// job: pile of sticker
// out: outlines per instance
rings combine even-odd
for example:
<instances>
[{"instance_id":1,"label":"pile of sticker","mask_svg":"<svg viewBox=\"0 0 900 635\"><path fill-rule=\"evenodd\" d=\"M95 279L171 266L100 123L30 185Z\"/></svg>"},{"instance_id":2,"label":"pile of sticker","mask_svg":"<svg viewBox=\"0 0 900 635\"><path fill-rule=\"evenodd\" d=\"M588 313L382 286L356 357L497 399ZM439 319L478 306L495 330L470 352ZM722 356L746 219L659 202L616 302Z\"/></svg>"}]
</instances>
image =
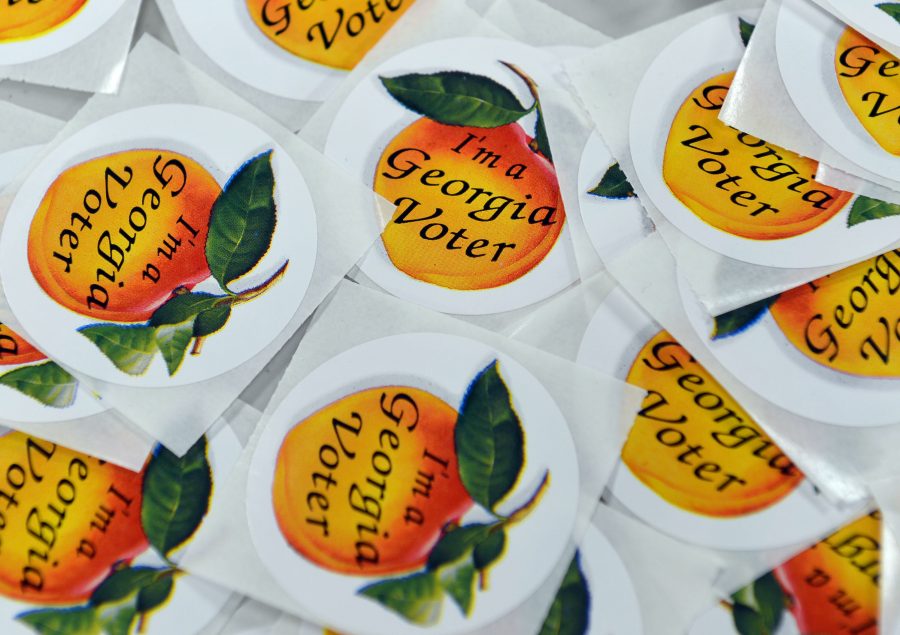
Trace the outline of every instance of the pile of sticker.
<instances>
[{"instance_id":1,"label":"pile of sticker","mask_svg":"<svg viewBox=\"0 0 900 635\"><path fill-rule=\"evenodd\" d=\"M889 0L723 0L616 40L534 0L0 0L0 130L0 633L16 635L511 634L572 635L900 635L900 562L891 528L900 530L900 102L900 3Z\"/></svg>"}]
</instances>

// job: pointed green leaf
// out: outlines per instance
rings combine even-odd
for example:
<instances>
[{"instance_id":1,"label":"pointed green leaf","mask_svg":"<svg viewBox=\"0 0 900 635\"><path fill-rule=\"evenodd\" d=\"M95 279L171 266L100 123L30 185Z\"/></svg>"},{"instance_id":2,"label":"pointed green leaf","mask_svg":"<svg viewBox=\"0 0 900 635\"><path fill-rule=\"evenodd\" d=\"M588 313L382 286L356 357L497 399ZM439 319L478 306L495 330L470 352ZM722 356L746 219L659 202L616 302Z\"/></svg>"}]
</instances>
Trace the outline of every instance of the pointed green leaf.
<instances>
[{"instance_id":1,"label":"pointed green leaf","mask_svg":"<svg viewBox=\"0 0 900 635\"><path fill-rule=\"evenodd\" d=\"M880 9L886 13L900 24L900 3L881 3L876 5Z\"/></svg>"},{"instance_id":2,"label":"pointed green leaf","mask_svg":"<svg viewBox=\"0 0 900 635\"><path fill-rule=\"evenodd\" d=\"M394 99L407 108L436 122L449 125L493 128L517 121L530 112L534 107L525 108L511 91L501 84L487 77L458 71L448 71L429 74L409 74L391 78L381 77L381 82Z\"/></svg>"},{"instance_id":3,"label":"pointed green leaf","mask_svg":"<svg viewBox=\"0 0 900 635\"><path fill-rule=\"evenodd\" d=\"M863 196L858 196L852 206L848 216L848 227L850 227L871 220L900 215L900 205L878 200Z\"/></svg>"},{"instance_id":4,"label":"pointed green leaf","mask_svg":"<svg viewBox=\"0 0 900 635\"><path fill-rule=\"evenodd\" d=\"M152 361L153 355L156 351L155 328L144 326L128 326L112 324L96 324L80 328L79 332L95 344L106 357L121 371L131 375L140 375L144 373Z\"/></svg>"},{"instance_id":5,"label":"pointed green leaf","mask_svg":"<svg viewBox=\"0 0 900 635\"><path fill-rule=\"evenodd\" d=\"M588 631L590 616L590 594L586 580L580 567L580 556L577 552L570 564L565 576L540 631L539 635L585 635Z\"/></svg>"},{"instance_id":6,"label":"pointed green leaf","mask_svg":"<svg viewBox=\"0 0 900 635\"><path fill-rule=\"evenodd\" d=\"M204 337L217 332L224 327L231 315L231 306L227 305L223 305L215 308L204 311L198 314L194 323L194 337Z\"/></svg>"},{"instance_id":7,"label":"pointed green leaf","mask_svg":"<svg viewBox=\"0 0 900 635\"><path fill-rule=\"evenodd\" d=\"M95 589L90 598L89 603L93 606L119 602L132 595L155 579L163 569L141 566L134 567L126 566L116 571L109 576Z\"/></svg>"},{"instance_id":8,"label":"pointed green leaf","mask_svg":"<svg viewBox=\"0 0 900 635\"><path fill-rule=\"evenodd\" d=\"M208 509L212 485L212 477L207 455L206 437L202 437L183 457L179 458L163 447L158 448L151 459L144 476L142 508L141 512L143 529L151 545L161 554L166 556L174 549L186 541L198 528Z\"/></svg>"},{"instance_id":9,"label":"pointed green leaf","mask_svg":"<svg viewBox=\"0 0 900 635\"><path fill-rule=\"evenodd\" d=\"M102 629L105 635L131 635L138 614L136 609L132 604L118 609L108 615L101 616L101 623Z\"/></svg>"},{"instance_id":10,"label":"pointed green leaf","mask_svg":"<svg viewBox=\"0 0 900 635\"><path fill-rule=\"evenodd\" d=\"M535 141L538 151L552 163L553 161L550 144L546 128L544 114L539 102L536 102L537 118L535 128Z\"/></svg>"},{"instance_id":11,"label":"pointed green leaf","mask_svg":"<svg viewBox=\"0 0 900 635\"><path fill-rule=\"evenodd\" d=\"M273 153L269 150L255 157L240 167L227 183L213 206L206 246L206 258L212 275L223 289L228 290L228 285L253 269L268 251L276 226L276 205L274 197L275 181L271 160Z\"/></svg>"},{"instance_id":12,"label":"pointed green leaf","mask_svg":"<svg viewBox=\"0 0 900 635\"><path fill-rule=\"evenodd\" d=\"M508 389L494 361L478 374L468 388L463 400L455 429L455 440L460 476L466 490L472 498L486 509L491 510L509 493L518 479L524 462L524 435L518 416L513 407Z\"/></svg>"},{"instance_id":13,"label":"pointed green leaf","mask_svg":"<svg viewBox=\"0 0 900 635\"><path fill-rule=\"evenodd\" d=\"M769 631L774 633L780 625L785 607L785 595L773 573L769 572L757 579L753 584L754 595L757 609L764 625Z\"/></svg>"},{"instance_id":14,"label":"pointed green leaf","mask_svg":"<svg viewBox=\"0 0 900 635\"><path fill-rule=\"evenodd\" d=\"M714 327L711 338L715 340L735 335L741 332L759 320L773 303L780 297L775 295L728 312L716 317L714 321Z\"/></svg>"},{"instance_id":15,"label":"pointed green leaf","mask_svg":"<svg viewBox=\"0 0 900 635\"><path fill-rule=\"evenodd\" d=\"M18 615L16 619L28 626L40 635L100 635L100 625L96 611L93 607L75 607L60 609L43 609L28 612Z\"/></svg>"},{"instance_id":16,"label":"pointed green leaf","mask_svg":"<svg viewBox=\"0 0 900 635\"><path fill-rule=\"evenodd\" d=\"M58 408L66 408L74 402L78 384L74 377L54 362L45 362L37 365L24 366L6 373L0 376L0 384L16 390L34 399L47 406Z\"/></svg>"},{"instance_id":17,"label":"pointed green leaf","mask_svg":"<svg viewBox=\"0 0 900 635\"><path fill-rule=\"evenodd\" d=\"M390 579L373 583L359 590L359 594L377 602L415 624L425 626L435 624L440 616L443 599L441 586L436 572L420 572L406 577Z\"/></svg>"},{"instance_id":18,"label":"pointed green leaf","mask_svg":"<svg viewBox=\"0 0 900 635\"><path fill-rule=\"evenodd\" d=\"M473 562L477 570L483 570L487 568L500 558L504 551L506 543L506 535L502 525L490 533L475 546L473 553Z\"/></svg>"},{"instance_id":19,"label":"pointed green leaf","mask_svg":"<svg viewBox=\"0 0 900 635\"><path fill-rule=\"evenodd\" d=\"M436 545L432 548L426 566L429 570L434 569L457 560L461 558L472 550L476 545L487 537L491 525L483 524L474 524L456 528L443 535Z\"/></svg>"},{"instance_id":20,"label":"pointed green leaf","mask_svg":"<svg viewBox=\"0 0 900 635\"><path fill-rule=\"evenodd\" d=\"M180 366L186 354L187 349L194 336L194 319L181 323L161 326L157 329L156 336L157 345L166 363L169 376L173 376Z\"/></svg>"},{"instance_id":21,"label":"pointed green leaf","mask_svg":"<svg viewBox=\"0 0 900 635\"><path fill-rule=\"evenodd\" d=\"M755 29L755 25L747 21L742 18L739 18L739 31L741 39L744 45L747 46L754 30Z\"/></svg>"},{"instance_id":22,"label":"pointed green leaf","mask_svg":"<svg viewBox=\"0 0 900 635\"><path fill-rule=\"evenodd\" d=\"M604 198L623 199L636 196L633 188L618 163L614 163L608 169L598 184L588 194Z\"/></svg>"},{"instance_id":23,"label":"pointed green leaf","mask_svg":"<svg viewBox=\"0 0 900 635\"><path fill-rule=\"evenodd\" d=\"M760 614L755 611L751 608L742 604L734 604L732 608L732 616L735 628L740 635L771 635L771 631L767 630Z\"/></svg>"},{"instance_id":24,"label":"pointed green leaf","mask_svg":"<svg viewBox=\"0 0 900 635\"><path fill-rule=\"evenodd\" d=\"M155 311L148 322L150 326L172 325L181 323L191 319L200 313L214 307L215 303L225 297L199 292L189 292L174 296Z\"/></svg>"},{"instance_id":25,"label":"pointed green leaf","mask_svg":"<svg viewBox=\"0 0 900 635\"><path fill-rule=\"evenodd\" d=\"M476 571L472 563L467 560L455 566L447 567L439 572L440 585L450 596L458 606L464 615L468 617L471 613L473 601Z\"/></svg>"},{"instance_id":26,"label":"pointed green leaf","mask_svg":"<svg viewBox=\"0 0 900 635\"><path fill-rule=\"evenodd\" d=\"M159 576L154 580L139 591L137 597L136 608L139 613L145 613L157 608L166 602L171 595L174 585L174 580L172 574L168 572Z\"/></svg>"}]
</instances>

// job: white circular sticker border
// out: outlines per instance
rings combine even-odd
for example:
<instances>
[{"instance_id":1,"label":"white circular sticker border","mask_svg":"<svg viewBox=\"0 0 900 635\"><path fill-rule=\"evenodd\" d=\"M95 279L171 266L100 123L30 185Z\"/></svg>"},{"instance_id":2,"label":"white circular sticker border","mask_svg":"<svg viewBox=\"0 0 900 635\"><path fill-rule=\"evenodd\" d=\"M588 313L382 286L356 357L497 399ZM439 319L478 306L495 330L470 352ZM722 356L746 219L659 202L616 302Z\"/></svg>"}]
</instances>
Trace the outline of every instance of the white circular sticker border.
<instances>
[{"instance_id":1,"label":"white circular sticker border","mask_svg":"<svg viewBox=\"0 0 900 635\"><path fill-rule=\"evenodd\" d=\"M111 19L125 4L128 0L89 0L73 17L51 30L28 39L0 42L0 65L11 65L32 62L60 53L76 45L94 33Z\"/></svg>"},{"instance_id":2,"label":"white circular sticker border","mask_svg":"<svg viewBox=\"0 0 900 635\"><path fill-rule=\"evenodd\" d=\"M813 540L845 519L837 510L821 506L812 484L806 479L788 495L769 507L743 516L727 518L706 516L689 512L668 502L639 480L621 460L609 485L612 494L637 516L652 527L685 542L715 549L743 551L779 548ZM624 381L633 363L648 340L662 329L620 289L614 289L598 309L586 330L578 355L578 362Z\"/></svg>"},{"instance_id":3,"label":"white circular sticker border","mask_svg":"<svg viewBox=\"0 0 900 635\"><path fill-rule=\"evenodd\" d=\"M515 63L531 75L539 87L556 81L545 71L553 65L546 53L519 42L486 38L452 38L414 47L386 61L374 69L349 94L336 115L326 142L326 155L339 162L366 183L373 181L380 155L391 139L419 117L396 102L382 86L379 77L411 72L464 71L489 77L509 88L525 105L532 99L521 80L517 80L498 60ZM380 239L360 263L361 271L380 287L394 295L438 311L461 315L486 315L519 309L549 298L578 280L578 268L567 222L551 250L543 260L529 272L513 282L491 289L460 291L426 283L405 274L392 264ZM519 123L531 123L533 116L528 116Z\"/></svg>"},{"instance_id":4,"label":"white circular sticker border","mask_svg":"<svg viewBox=\"0 0 900 635\"><path fill-rule=\"evenodd\" d=\"M769 311L740 333L713 341L709 338L715 323L691 291L689 283L679 274L679 290L690 324L704 344L722 365L750 390L780 407L801 416L827 424L852 427L872 427L896 423L900 406L900 379L855 376L825 367L809 359L793 346L780 329ZM764 373L759 368L780 368L780 373Z\"/></svg>"},{"instance_id":5,"label":"white circular sticker border","mask_svg":"<svg viewBox=\"0 0 900 635\"><path fill-rule=\"evenodd\" d=\"M801 0L783 0L776 23L776 54L779 70L792 101L812 128L830 147L861 167L885 178L897 180L900 173L900 156L892 156L872 138L849 108L838 84L834 63L834 56L838 41L846 26L839 20L817 5ZM894 235L898 232L884 232Z\"/></svg>"},{"instance_id":6,"label":"white circular sticker border","mask_svg":"<svg viewBox=\"0 0 900 635\"><path fill-rule=\"evenodd\" d=\"M732 12L712 17L687 30L665 48L648 69L636 92L631 115L629 134L633 161L642 185L666 219L687 236L722 255L754 264L785 268L802 268L834 265L862 258L890 244L895 233L886 229L887 224L900 226L900 219L891 218L848 228L847 223L851 202L833 217L813 230L793 237L767 241L748 239L719 230L704 222L678 199L664 181L662 169L665 145L661 140L667 139L675 116L681 104L694 88L714 75L737 69L745 49L738 35L738 12Z\"/></svg>"},{"instance_id":7,"label":"white circular sticker border","mask_svg":"<svg viewBox=\"0 0 900 635\"><path fill-rule=\"evenodd\" d=\"M251 459L247 488L247 512L252 540L261 561L286 592L316 620L347 632L363 631L377 635L398 635L427 632L443 635L467 632L493 622L516 608L536 591L560 560L570 539L578 506L579 477L574 444L562 415L550 394L524 367L508 356L468 338L432 333L415 333L378 338L334 356L299 382L272 412ZM272 499L274 468L284 436L307 416L338 399L369 387L405 385L427 390L452 405L460 403L472 379L492 360L497 360L524 430L526 461L514 491L527 490L549 469L551 476L540 502L507 536L504 554L490 569L491 585L477 593L470 617L464 617L455 604L446 599L439 622L429 627L418 627L357 593L372 578L336 574L308 561L289 545L279 528ZM485 513L473 507L462 520L485 519ZM308 601L315 589L315 606ZM434 358L443 360L439 366L433 363Z\"/></svg>"},{"instance_id":8,"label":"white circular sticker border","mask_svg":"<svg viewBox=\"0 0 900 635\"><path fill-rule=\"evenodd\" d=\"M303 176L286 151L255 125L224 111L196 105L168 104L142 107L117 113L85 127L55 147L26 179L14 198L0 236L0 270L7 299L26 336L50 357L81 373L114 384L135 387L162 387L193 384L225 373L257 355L285 328L296 311L310 283L317 252L317 225L312 199ZM221 185L241 165L264 150L271 149L275 180L275 199L278 212L276 228L270 247L256 267L240 280L240 285L260 282L286 262L290 262L282 278L265 293L232 312L225 329L206 340L201 355L187 356L176 374L169 376L162 359L155 358L142 375L129 375L119 370L94 344L77 330L98 321L68 310L47 295L30 271L23 229L27 232L34 214L52 182L68 168L106 153L151 147L181 152L201 163ZM193 287L192 291L222 292L211 277Z\"/></svg>"},{"instance_id":9,"label":"white circular sticker border","mask_svg":"<svg viewBox=\"0 0 900 635\"><path fill-rule=\"evenodd\" d=\"M586 635L623 634L641 634L643 630L639 601L628 570L621 558L604 534L592 524L585 533L579 548L581 569L586 579L590 599L589 628Z\"/></svg>"},{"instance_id":10,"label":"white circular sticker border","mask_svg":"<svg viewBox=\"0 0 900 635\"><path fill-rule=\"evenodd\" d=\"M252 20L245 0L172 0L176 13L190 36L207 56L225 72L254 88L279 97L296 100L324 100L348 72L315 63L291 54L267 38Z\"/></svg>"}]
</instances>

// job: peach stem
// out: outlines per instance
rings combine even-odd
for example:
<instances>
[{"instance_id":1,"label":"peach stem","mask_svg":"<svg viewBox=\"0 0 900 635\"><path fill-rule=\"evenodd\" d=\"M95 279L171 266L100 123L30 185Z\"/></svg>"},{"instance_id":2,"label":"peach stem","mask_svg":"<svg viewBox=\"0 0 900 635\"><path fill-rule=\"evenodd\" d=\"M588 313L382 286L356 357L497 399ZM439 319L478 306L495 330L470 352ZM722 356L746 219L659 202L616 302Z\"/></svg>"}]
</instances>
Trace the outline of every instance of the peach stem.
<instances>
[{"instance_id":1,"label":"peach stem","mask_svg":"<svg viewBox=\"0 0 900 635\"><path fill-rule=\"evenodd\" d=\"M535 101L535 105L533 108L539 104L539 95L536 83L523 71L516 65L512 63L501 61L500 63L504 65L523 80L528 87L531 94Z\"/></svg>"},{"instance_id":2,"label":"peach stem","mask_svg":"<svg viewBox=\"0 0 900 635\"><path fill-rule=\"evenodd\" d=\"M545 471L539 486L529 499L520 507L503 519L503 525L507 527L517 523L527 517L542 497L550 480L550 475L549 471Z\"/></svg>"},{"instance_id":3,"label":"peach stem","mask_svg":"<svg viewBox=\"0 0 900 635\"><path fill-rule=\"evenodd\" d=\"M536 84L532 78L516 65L508 62L501 61L500 63L506 66L526 83L534 100L532 108L537 110L539 123L543 117L538 89ZM529 144L529 147L534 153L539 151L537 140L533 139Z\"/></svg>"},{"instance_id":4,"label":"peach stem","mask_svg":"<svg viewBox=\"0 0 900 635\"><path fill-rule=\"evenodd\" d=\"M252 300L266 292L272 286L278 282L284 275L289 264L287 260L271 277L259 285L242 292L233 297L232 305L243 303Z\"/></svg>"},{"instance_id":5,"label":"peach stem","mask_svg":"<svg viewBox=\"0 0 900 635\"><path fill-rule=\"evenodd\" d=\"M201 352L203 344L205 340L205 337L197 337L194 342L191 352L191 355L199 355Z\"/></svg>"},{"instance_id":6,"label":"peach stem","mask_svg":"<svg viewBox=\"0 0 900 635\"><path fill-rule=\"evenodd\" d=\"M727 600L721 599L719 602L720 606L721 606L729 611L733 609L733 604Z\"/></svg>"}]
</instances>

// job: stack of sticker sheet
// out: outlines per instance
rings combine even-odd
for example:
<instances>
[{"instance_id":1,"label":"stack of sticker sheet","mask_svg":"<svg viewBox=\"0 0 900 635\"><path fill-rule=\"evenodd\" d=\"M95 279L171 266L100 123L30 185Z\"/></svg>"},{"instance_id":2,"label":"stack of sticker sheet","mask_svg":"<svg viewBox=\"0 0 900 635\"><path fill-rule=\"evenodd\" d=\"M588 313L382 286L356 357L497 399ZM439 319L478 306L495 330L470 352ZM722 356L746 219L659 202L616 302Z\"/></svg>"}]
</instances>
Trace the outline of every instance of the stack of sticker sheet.
<instances>
[{"instance_id":1,"label":"stack of sticker sheet","mask_svg":"<svg viewBox=\"0 0 900 635\"><path fill-rule=\"evenodd\" d=\"M560 0L0 0L0 634L31 635L900 635L900 347L900 3L889 0L644 0L632 6Z\"/></svg>"}]
</instances>

